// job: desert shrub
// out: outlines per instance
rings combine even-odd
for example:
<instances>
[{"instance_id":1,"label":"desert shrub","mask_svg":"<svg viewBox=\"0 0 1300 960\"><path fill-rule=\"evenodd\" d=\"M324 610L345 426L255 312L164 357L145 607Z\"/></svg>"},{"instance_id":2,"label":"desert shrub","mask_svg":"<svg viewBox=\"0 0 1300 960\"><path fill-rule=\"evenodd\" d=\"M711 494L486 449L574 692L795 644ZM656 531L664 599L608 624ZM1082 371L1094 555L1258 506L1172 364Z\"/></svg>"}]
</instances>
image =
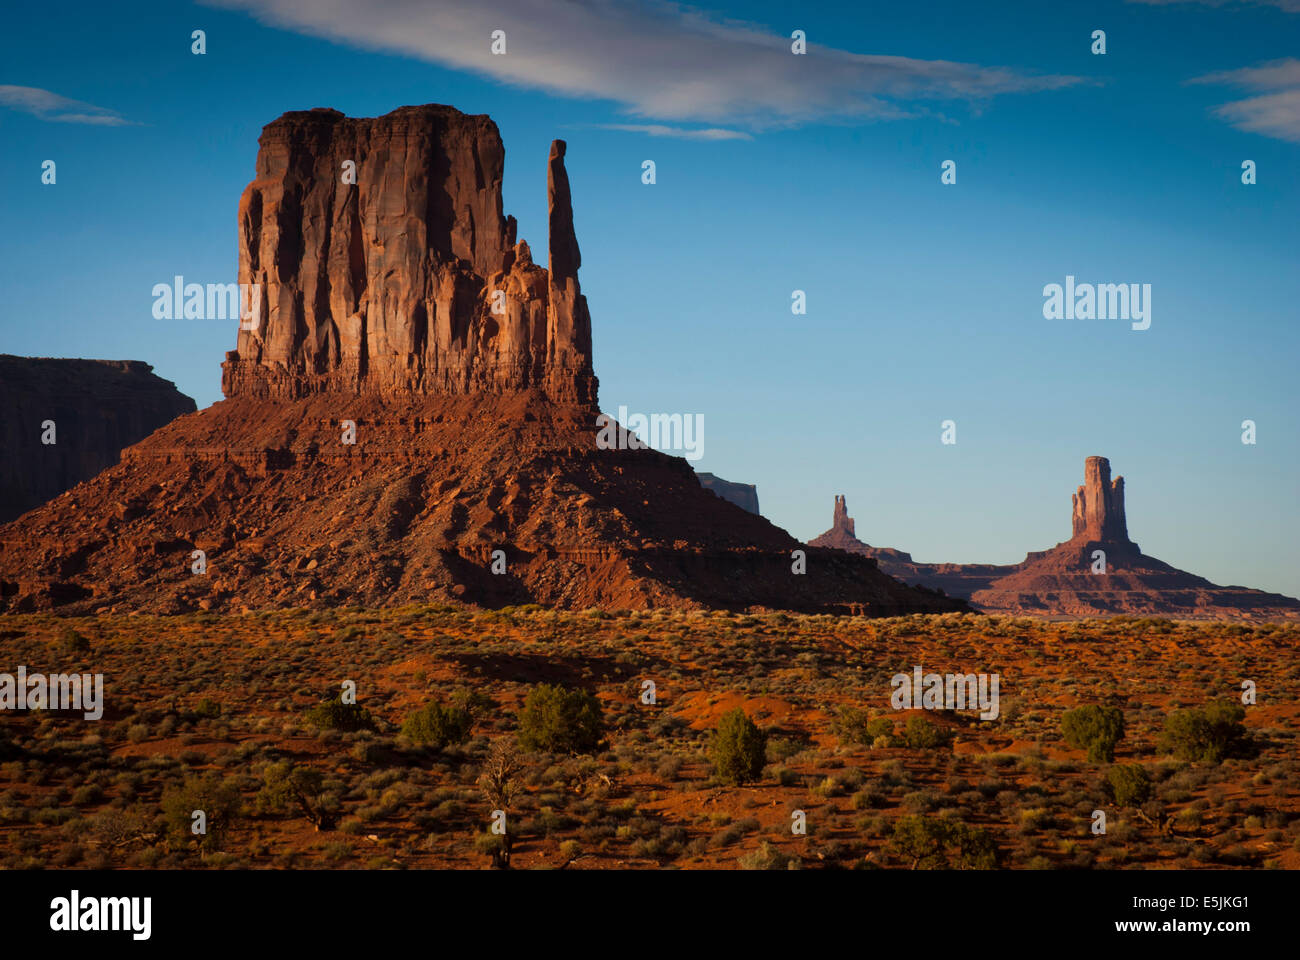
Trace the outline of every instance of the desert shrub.
<instances>
[{"instance_id":1,"label":"desert shrub","mask_svg":"<svg viewBox=\"0 0 1300 960\"><path fill-rule=\"evenodd\" d=\"M98 787L93 785L86 785L73 790L71 801L74 806L82 806L98 802L103 796L102 790Z\"/></svg>"},{"instance_id":2,"label":"desert shrub","mask_svg":"<svg viewBox=\"0 0 1300 960\"><path fill-rule=\"evenodd\" d=\"M1125 733L1124 713L1118 707L1087 704L1068 711L1062 717L1061 728L1065 739L1070 745L1087 751L1087 759L1094 763L1113 763L1115 747Z\"/></svg>"},{"instance_id":3,"label":"desert shrub","mask_svg":"<svg viewBox=\"0 0 1300 960\"><path fill-rule=\"evenodd\" d=\"M1218 763L1226 757L1243 755L1249 752L1250 739L1241 721L1245 715L1244 707L1231 701L1214 701L1203 707L1176 710L1166 719L1165 728L1159 742L1159 749L1184 760Z\"/></svg>"},{"instance_id":4,"label":"desert shrub","mask_svg":"<svg viewBox=\"0 0 1300 960\"><path fill-rule=\"evenodd\" d=\"M183 784L165 791L161 803L165 823L169 833L174 837L190 841L197 836L199 844L206 849L216 849L242 809L242 801L237 784L232 780L223 779L219 774L210 773L203 776L188 775ZM206 819L206 833L194 835L193 828L196 822L192 815L196 811L202 811Z\"/></svg>"},{"instance_id":5,"label":"desert shrub","mask_svg":"<svg viewBox=\"0 0 1300 960\"><path fill-rule=\"evenodd\" d=\"M761 774L765 758L766 734L738 707L721 716L712 747L711 756L718 778L725 783L740 784L756 780Z\"/></svg>"},{"instance_id":6,"label":"desert shrub","mask_svg":"<svg viewBox=\"0 0 1300 960\"><path fill-rule=\"evenodd\" d=\"M799 774L789 768L779 767L773 770L773 775L778 785L784 787L796 786L802 779Z\"/></svg>"},{"instance_id":7,"label":"desert shrub","mask_svg":"<svg viewBox=\"0 0 1300 960\"><path fill-rule=\"evenodd\" d=\"M337 819L338 799L323 791L323 774L312 767L300 766L285 761L268 765L263 774L264 783L254 802L258 812L281 812L297 809L320 830L332 829Z\"/></svg>"},{"instance_id":8,"label":"desert shrub","mask_svg":"<svg viewBox=\"0 0 1300 960\"><path fill-rule=\"evenodd\" d=\"M472 720L476 721L490 710L496 706L495 702L488 696L479 691L464 687L460 687L451 695L450 702L452 708L458 709L469 715Z\"/></svg>"},{"instance_id":9,"label":"desert shrub","mask_svg":"<svg viewBox=\"0 0 1300 960\"><path fill-rule=\"evenodd\" d=\"M109 809L96 814L89 818L87 822L93 842L108 848L124 847L137 842L144 843L154 838L150 820L139 806L121 809Z\"/></svg>"},{"instance_id":10,"label":"desert shrub","mask_svg":"<svg viewBox=\"0 0 1300 960\"><path fill-rule=\"evenodd\" d=\"M893 720L887 717L872 717L865 709L849 706L841 709L835 716L832 722L832 730L843 740L871 747L879 737L892 737L894 730Z\"/></svg>"},{"instance_id":11,"label":"desert shrub","mask_svg":"<svg viewBox=\"0 0 1300 960\"><path fill-rule=\"evenodd\" d=\"M781 763L801 753L807 748L807 744L797 739L785 737L769 737L767 744L767 757L769 762Z\"/></svg>"},{"instance_id":12,"label":"desert shrub","mask_svg":"<svg viewBox=\"0 0 1300 960\"><path fill-rule=\"evenodd\" d=\"M460 744L468 739L473 723L472 715L464 709L454 706L445 708L435 700L431 700L427 704L408 715L400 731L413 741L440 749L451 744Z\"/></svg>"},{"instance_id":13,"label":"desert shrub","mask_svg":"<svg viewBox=\"0 0 1300 960\"><path fill-rule=\"evenodd\" d=\"M1119 764L1111 767L1107 774L1107 790L1118 806L1139 806L1150 797L1152 789L1150 780L1145 769L1139 764Z\"/></svg>"},{"instance_id":14,"label":"desert shrub","mask_svg":"<svg viewBox=\"0 0 1300 960\"><path fill-rule=\"evenodd\" d=\"M933 748L943 746L948 742L949 738L946 732L935 724L926 716L919 714L914 714L907 719L902 740L910 748Z\"/></svg>"},{"instance_id":15,"label":"desert shrub","mask_svg":"<svg viewBox=\"0 0 1300 960\"><path fill-rule=\"evenodd\" d=\"M519 745L525 751L574 752L591 752L597 748L604 734L604 722L600 702L591 692L578 689L570 690L558 685L541 684L530 690L519 716Z\"/></svg>"},{"instance_id":16,"label":"desert shrub","mask_svg":"<svg viewBox=\"0 0 1300 960\"><path fill-rule=\"evenodd\" d=\"M682 758L670 755L659 760L655 768L656 776L666 782L670 783L679 779L684 762Z\"/></svg>"},{"instance_id":17,"label":"desert shrub","mask_svg":"<svg viewBox=\"0 0 1300 960\"><path fill-rule=\"evenodd\" d=\"M509 867L510 849L511 844L509 838L503 835L488 833L483 833L475 836L474 843L475 849L480 853L490 857L492 865L497 868L504 868Z\"/></svg>"},{"instance_id":18,"label":"desert shrub","mask_svg":"<svg viewBox=\"0 0 1300 960\"><path fill-rule=\"evenodd\" d=\"M841 796L846 792L844 784L837 778L829 776L811 787L811 792L815 795L826 798Z\"/></svg>"},{"instance_id":19,"label":"desert shrub","mask_svg":"<svg viewBox=\"0 0 1300 960\"><path fill-rule=\"evenodd\" d=\"M991 835L985 830L969 826L957 820L919 816L905 816L896 821L889 845L891 852L910 863L910 869L991 869L997 866L997 851Z\"/></svg>"},{"instance_id":20,"label":"desert shrub","mask_svg":"<svg viewBox=\"0 0 1300 960\"><path fill-rule=\"evenodd\" d=\"M62 652L66 654L81 654L89 652L91 648L90 641L83 635L69 625L62 625L59 630L57 636L57 643Z\"/></svg>"},{"instance_id":21,"label":"desert shrub","mask_svg":"<svg viewBox=\"0 0 1300 960\"><path fill-rule=\"evenodd\" d=\"M739 857L737 862L741 868L747 870L787 870L800 868L800 859L784 853L767 841L760 841L758 848Z\"/></svg>"},{"instance_id":22,"label":"desert shrub","mask_svg":"<svg viewBox=\"0 0 1300 960\"><path fill-rule=\"evenodd\" d=\"M857 810L877 808L887 806L888 798L878 790L871 788L865 788L854 793L851 799L852 808Z\"/></svg>"},{"instance_id":23,"label":"desert shrub","mask_svg":"<svg viewBox=\"0 0 1300 960\"><path fill-rule=\"evenodd\" d=\"M203 698L194 706L193 711L197 716L205 718L214 719L220 717L222 711L221 704L209 698Z\"/></svg>"},{"instance_id":24,"label":"desert shrub","mask_svg":"<svg viewBox=\"0 0 1300 960\"><path fill-rule=\"evenodd\" d=\"M374 721L369 711L355 703L344 703L339 697L321 703L307 712L305 716L306 722L322 730L336 730L348 732L374 728Z\"/></svg>"}]
</instances>

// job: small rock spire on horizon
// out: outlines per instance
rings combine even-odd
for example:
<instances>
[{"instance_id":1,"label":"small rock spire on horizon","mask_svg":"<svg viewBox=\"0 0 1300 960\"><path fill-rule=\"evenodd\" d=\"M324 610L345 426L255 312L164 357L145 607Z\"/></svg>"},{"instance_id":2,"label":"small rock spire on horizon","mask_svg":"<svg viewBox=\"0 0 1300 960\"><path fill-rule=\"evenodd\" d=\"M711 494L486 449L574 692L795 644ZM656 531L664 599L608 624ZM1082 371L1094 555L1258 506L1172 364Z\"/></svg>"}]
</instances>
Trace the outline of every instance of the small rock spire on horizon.
<instances>
[{"instance_id":1,"label":"small rock spire on horizon","mask_svg":"<svg viewBox=\"0 0 1300 960\"><path fill-rule=\"evenodd\" d=\"M848 516L845 495L835 495L835 502L833 518L833 529L843 531L852 536L856 537L854 520Z\"/></svg>"}]
</instances>

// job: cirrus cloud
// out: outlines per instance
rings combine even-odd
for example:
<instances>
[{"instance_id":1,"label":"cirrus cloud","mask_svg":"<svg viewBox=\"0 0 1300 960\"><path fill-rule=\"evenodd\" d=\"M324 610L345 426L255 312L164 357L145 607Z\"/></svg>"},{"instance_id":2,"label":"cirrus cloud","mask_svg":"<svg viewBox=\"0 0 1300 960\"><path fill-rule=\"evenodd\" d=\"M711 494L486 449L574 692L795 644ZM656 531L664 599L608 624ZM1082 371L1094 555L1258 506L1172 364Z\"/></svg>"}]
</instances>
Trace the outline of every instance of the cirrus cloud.
<instances>
[{"instance_id":1,"label":"cirrus cloud","mask_svg":"<svg viewBox=\"0 0 1300 960\"><path fill-rule=\"evenodd\" d=\"M595 129L640 133L655 137L665 137L711 141L734 140L752 140L753 136L742 131L722 128L687 128L658 124L620 124L607 123L588 125Z\"/></svg>"},{"instance_id":2,"label":"cirrus cloud","mask_svg":"<svg viewBox=\"0 0 1300 960\"><path fill-rule=\"evenodd\" d=\"M88 103L71 99L41 88L12 85L0 85L0 106L30 114L45 121L107 126L131 125L129 121L123 118L115 111Z\"/></svg>"},{"instance_id":3,"label":"cirrus cloud","mask_svg":"<svg viewBox=\"0 0 1300 960\"><path fill-rule=\"evenodd\" d=\"M810 42L804 55L791 54L791 38L742 21L719 19L694 7L657 0L600 0L547 4L526 0L504 0L489 7L480 0L442 0L435 6L409 0L206 0L210 5L246 11L265 24L370 50L400 54L566 97L615 100L632 118L695 123L728 123L754 130L811 123L887 119L916 114L900 105L901 101L983 101L997 95L1052 90L1083 82L1079 77L1031 74L1009 68L851 52ZM504 30L507 53L495 56L490 50L492 33Z\"/></svg>"},{"instance_id":4,"label":"cirrus cloud","mask_svg":"<svg viewBox=\"0 0 1300 960\"><path fill-rule=\"evenodd\" d=\"M1176 4L1194 3L1206 6L1221 7L1228 7L1238 9L1255 6L1272 6L1282 11L1291 13L1300 12L1300 0L1129 0L1129 2L1157 6L1166 6Z\"/></svg>"},{"instance_id":5,"label":"cirrus cloud","mask_svg":"<svg viewBox=\"0 0 1300 960\"><path fill-rule=\"evenodd\" d=\"M1216 72L1192 79L1189 83L1225 85L1260 91L1258 95L1221 105L1213 112L1238 129L1300 144L1300 59L1286 58L1251 67Z\"/></svg>"}]
</instances>

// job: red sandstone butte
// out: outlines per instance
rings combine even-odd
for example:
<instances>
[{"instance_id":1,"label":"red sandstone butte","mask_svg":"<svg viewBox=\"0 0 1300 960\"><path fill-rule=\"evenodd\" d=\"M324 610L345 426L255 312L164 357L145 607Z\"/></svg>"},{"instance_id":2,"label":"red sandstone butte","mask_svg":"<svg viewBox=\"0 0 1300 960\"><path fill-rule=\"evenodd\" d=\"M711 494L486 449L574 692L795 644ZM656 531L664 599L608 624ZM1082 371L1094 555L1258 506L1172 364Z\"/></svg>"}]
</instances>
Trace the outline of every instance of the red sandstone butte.
<instances>
[{"instance_id":1,"label":"red sandstone butte","mask_svg":"<svg viewBox=\"0 0 1300 960\"><path fill-rule=\"evenodd\" d=\"M528 244L516 241L516 221L502 213L504 148L496 126L487 116L470 116L444 105L404 107L377 119L353 119L329 108L289 113L263 128L254 178L239 203L239 282L262 285L263 315L255 329L242 330L222 369L225 396L290 399L333 389L382 395L499 393L536 387L558 401L588 401L595 397L589 313L577 279L580 256L574 229L563 141L553 142L548 168L550 226L549 271L534 263ZM355 182L345 182L349 164L355 169Z\"/></svg>"},{"instance_id":2,"label":"red sandstone butte","mask_svg":"<svg viewBox=\"0 0 1300 960\"><path fill-rule=\"evenodd\" d=\"M909 583L923 585L966 600L984 612L1055 617L1083 617L1113 615L1156 615L1187 619L1236 619L1287 620L1300 618L1300 600L1238 586L1220 586L1144 554L1128 533L1122 476L1111 480L1109 460L1095 455L1085 461L1085 481L1072 496L1072 537L1049 550L1029 553L1023 562L1013 565L919 563L902 551L871 547L857 539L842 497L836 497L833 529L809 542L875 558L883 572ZM1105 555L1105 573L1093 573L1098 550Z\"/></svg>"},{"instance_id":3,"label":"red sandstone butte","mask_svg":"<svg viewBox=\"0 0 1300 960\"><path fill-rule=\"evenodd\" d=\"M898 583L867 558L805 546L769 521L707 491L687 461L648 449L599 449L597 383L592 367L590 314L578 281L580 262L563 141L554 141L547 160L549 216L548 266L538 266L501 207L504 149L493 121L435 105L402 108L377 119L352 119L330 109L286 114L266 127L238 216L239 281L263 285L263 314L241 331L223 366L224 401L174 421L124 452L121 463L0 529L0 610L150 612L459 601L496 605L536 602L563 608L770 608L882 615L963 610L966 604ZM191 552L206 552L207 574L191 573ZM506 555L507 573L490 572L497 549ZM806 551L806 574L792 572L796 550ZM355 423L355 443L343 443L343 420Z\"/></svg>"}]
</instances>

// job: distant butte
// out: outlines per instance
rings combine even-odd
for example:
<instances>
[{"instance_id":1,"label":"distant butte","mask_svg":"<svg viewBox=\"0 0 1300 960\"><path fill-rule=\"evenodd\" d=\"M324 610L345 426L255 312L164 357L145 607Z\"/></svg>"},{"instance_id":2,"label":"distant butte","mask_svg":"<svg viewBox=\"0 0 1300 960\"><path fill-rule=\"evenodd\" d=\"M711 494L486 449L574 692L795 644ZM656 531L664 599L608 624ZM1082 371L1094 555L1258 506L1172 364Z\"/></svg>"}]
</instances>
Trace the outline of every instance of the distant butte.
<instances>
[{"instance_id":1,"label":"distant butte","mask_svg":"<svg viewBox=\"0 0 1300 960\"><path fill-rule=\"evenodd\" d=\"M761 514L756 486L751 484L747 484L729 481L707 472L699 472L698 477L701 485L723 499L733 503L751 513Z\"/></svg>"},{"instance_id":2,"label":"distant butte","mask_svg":"<svg viewBox=\"0 0 1300 960\"><path fill-rule=\"evenodd\" d=\"M1154 615L1185 619L1234 619L1283 620L1300 619L1300 600L1238 586L1220 586L1146 555L1128 536L1123 477L1112 479L1108 459L1094 455L1085 461L1085 481L1072 496L1072 537L1049 550L1029 553L1023 562L1013 565L919 563L903 551L870 546L858 539L843 497L836 496L832 529L809 542L811 546L831 547L875 559L882 571L912 585L922 585L971 602L972 606L989 613L1059 617L1084 617L1118 615ZM1106 573L1093 573L1097 551L1104 553Z\"/></svg>"},{"instance_id":3,"label":"distant butte","mask_svg":"<svg viewBox=\"0 0 1300 960\"><path fill-rule=\"evenodd\" d=\"M0 523L7 522L120 461L122 451L180 415L195 412L195 401L179 392L173 383L155 375L150 364L135 360L64 359L23 357L0 354ZM46 443L46 422L53 427Z\"/></svg>"}]
</instances>

